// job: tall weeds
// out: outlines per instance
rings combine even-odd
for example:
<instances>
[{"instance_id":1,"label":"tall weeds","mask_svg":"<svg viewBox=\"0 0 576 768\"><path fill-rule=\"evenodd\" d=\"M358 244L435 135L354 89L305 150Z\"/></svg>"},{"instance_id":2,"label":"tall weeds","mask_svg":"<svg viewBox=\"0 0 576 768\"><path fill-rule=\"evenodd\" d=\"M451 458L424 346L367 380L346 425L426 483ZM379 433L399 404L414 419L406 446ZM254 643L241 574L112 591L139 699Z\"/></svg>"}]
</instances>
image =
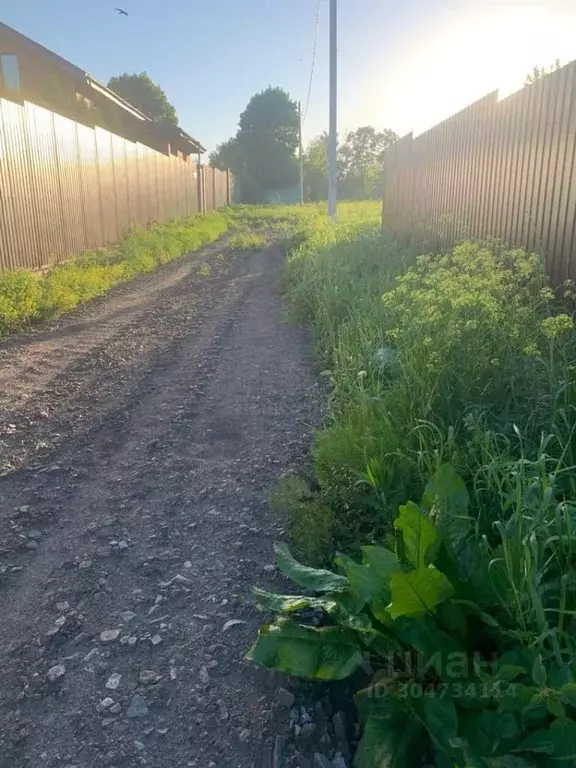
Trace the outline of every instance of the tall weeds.
<instances>
[{"instance_id":1,"label":"tall weeds","mask_svg":"<svg viewBox=\"0 0 576 768\"><path fill-rule=\"evenodd\" d=\"M352 547L383 535L398 505L421 494L426 482L442 462L450 461L467 482L472 481L479 467L496 459L510 461L522 455L531 460L537 456L542 435L550 435L549 452L568 466L575 463L573 441L576 401L574 383L576 344L571 316L558 312L539 257L520 250L508 250L497 244L462 243L447 254L418 256L395 245L371 223L314 234L290 256L283 283L294 317L311 327L324 370L331 383L330 423L315 441L315 467L323 501L334 508L333 545ZM499 514L499 498L478 498L478 514L489 521Z\"/></svg>"}]
</instances>

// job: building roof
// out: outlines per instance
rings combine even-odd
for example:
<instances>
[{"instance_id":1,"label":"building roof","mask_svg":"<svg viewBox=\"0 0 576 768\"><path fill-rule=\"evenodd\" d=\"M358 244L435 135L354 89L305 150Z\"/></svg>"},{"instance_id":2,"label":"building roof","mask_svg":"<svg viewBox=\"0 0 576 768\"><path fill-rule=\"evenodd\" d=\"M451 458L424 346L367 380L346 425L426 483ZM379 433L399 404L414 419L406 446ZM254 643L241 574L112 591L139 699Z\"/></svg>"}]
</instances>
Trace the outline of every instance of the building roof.
<instances>
[{"instance_id":1,"label":"building roof","mask_svg":"<svg viewBox=\"0 0 576 768\"><path fill-rule=\"evenodd\" d=\"M203 153L207 150L195 139L178 126L156 122L118 95L113 91L88 73L52 51L0 21L0 37L6 35L15 39L20 43L33 48L36 52L50 61L56 66L68 72L71 76L84 82L92 89L98 92L117 106L130 114L134 117L150 125L154 132L164 137L168 140L178 144L179 148L186 147L190 153Z\"/></svg>"}]
</instances>

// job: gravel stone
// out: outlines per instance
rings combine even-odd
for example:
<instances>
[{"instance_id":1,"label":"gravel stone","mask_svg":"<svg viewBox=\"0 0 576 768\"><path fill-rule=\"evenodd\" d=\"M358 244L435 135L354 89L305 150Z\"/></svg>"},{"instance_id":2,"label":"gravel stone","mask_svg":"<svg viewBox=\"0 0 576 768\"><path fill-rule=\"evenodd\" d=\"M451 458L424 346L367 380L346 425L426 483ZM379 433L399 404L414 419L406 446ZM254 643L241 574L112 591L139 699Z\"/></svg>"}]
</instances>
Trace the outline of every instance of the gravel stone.
<instances>
[{"instance_id":1,"label":"gravel stone","mask_svg":"<svg viewBox=\"0 0 576 768\"><path fill-rule=\"evenodd\" d=\"M62 664L57 664L49 669L47 673L47 678L50 682L54 682L64 676L66 672L66 667Z\"/></svg>"},{"instance_id":2,"label":"gravel stone","mask_svg":"<svg viewBox=\"0 0 576 768\"><path fill-rule=\"evenodd\" d=\"M141 684L145 685L149 685L154 683L158 681L159 675L155 671L149 670L142 670L139 675L139 680Z\"/></svg>"},{"instance_id":3,"label":"gravel stone","mask_svg":"<svg viewBox=\"0 0 576 768\"><path fill-rule=\"evenodd\" d=\"M295 700L295 696L291 692L286 689L282 687L278 689L277 696L277 701L282 707L291 708L294 704Z\"/></svg>"},{"instance_id":4,"label":"gravel stone","mask_svg":"<svg viewBox=\"0 0 576 768\"><path fill-rule=\"evenodd\" d=\"M140 718L147 717L149 712L147 704L144 698L140 694L135 694L132 698L126 714L127 717L132 719L135 718Z\"/></svg>"},{"instance_id":5,"label":"gravel stone","mask_svg":"<svg viewBox=\"0 0 576 768\"><path fill-rule=\"evenodd\" d=\"M122 677L122 675L118 673L113 673L108 679L105 687L110 690L115 690L119 687Z\"/></svg>"}]
</instances>

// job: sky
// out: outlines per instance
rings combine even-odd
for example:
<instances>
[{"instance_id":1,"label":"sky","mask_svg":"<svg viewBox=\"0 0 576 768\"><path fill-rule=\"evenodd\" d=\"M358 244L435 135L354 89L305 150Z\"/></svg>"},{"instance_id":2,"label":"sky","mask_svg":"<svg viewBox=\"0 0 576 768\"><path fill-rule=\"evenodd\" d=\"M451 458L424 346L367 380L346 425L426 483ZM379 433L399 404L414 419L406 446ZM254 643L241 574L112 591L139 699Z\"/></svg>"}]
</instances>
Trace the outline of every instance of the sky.
<instances>
[{"instance_id":1,"label":"sky","mask_svg":"<svg viewBox=\"0 0 576 768\"><path fill-rule=\"evenodd\" d=\"M145 71L162 87L177 110L181 126L211 150L235 133L239 116L252 95L271 85L284 87L294 99L306 103L315 35L318 0L16 0L0 0L0 20L73 62L104 83L119 73ZM576 60L576 0L508 0L339 0L339 128L341 132L369 124L379 129L390 128L401 134L420 133L497 88L502 97L522 87L525 75L534 66ZM319 134L328 125L328 0L320 0L320 23L310 104L304 127L305 141ZM119 16L113 6L123 7L130 15Z\"/></svg>"}]
</instances>

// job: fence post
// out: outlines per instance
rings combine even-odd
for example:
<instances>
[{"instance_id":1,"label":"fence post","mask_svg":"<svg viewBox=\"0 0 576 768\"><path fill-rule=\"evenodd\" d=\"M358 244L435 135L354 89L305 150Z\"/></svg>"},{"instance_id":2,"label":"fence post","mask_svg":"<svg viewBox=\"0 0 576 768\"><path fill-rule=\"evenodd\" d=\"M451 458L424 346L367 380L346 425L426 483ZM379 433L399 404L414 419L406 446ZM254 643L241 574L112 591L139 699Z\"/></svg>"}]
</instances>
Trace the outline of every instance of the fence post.
<instances>
[{"instance_id":1,"label":"fence post","mask_svg":"<svg viewBox=\"0 0 576 768\"><path fill-rule=\"evenodd\" d=\"M230 169L226 169L226 205L229 206L232 204L231 195L231 178Z\"/></svg>"},{"instance_id":2,"label":"fence post","mask_svg":"<svg viewBox=\"0 0 576 768\"><path fill-rule=\"evenodd\" d=\"M202 214L204 205L203 202L203 170L201 165L198 161L196 165L197 167L197 213Z\"/></svg>"},{"instance_id":3,"label":"fence post","mask_svg":"<svg viewBox=\"0 0 576 768\"><path fill-rule=\"evenodd\" d=\"M207 212L207 206L206 185L206 175L205 170L206 170L204 165L201 166L202 172L202 213L205 215Z\"/></svg>"}]
</instances>

